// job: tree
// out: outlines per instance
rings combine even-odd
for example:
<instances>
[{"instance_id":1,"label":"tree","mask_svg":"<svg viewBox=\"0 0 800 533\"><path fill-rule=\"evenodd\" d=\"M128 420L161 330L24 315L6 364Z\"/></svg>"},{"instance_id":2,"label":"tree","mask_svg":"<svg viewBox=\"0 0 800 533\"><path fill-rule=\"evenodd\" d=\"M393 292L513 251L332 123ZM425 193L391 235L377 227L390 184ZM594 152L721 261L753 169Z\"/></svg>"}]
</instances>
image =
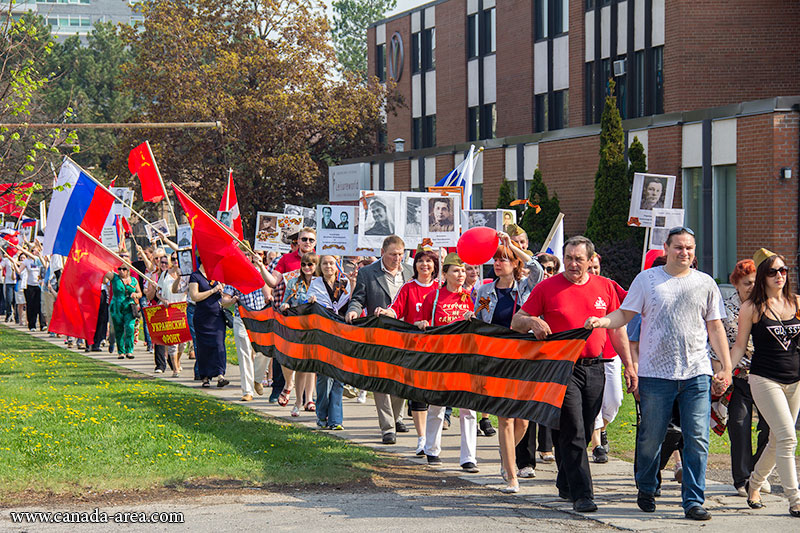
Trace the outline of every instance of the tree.
<instances>
[{"instance_id":1,"label":"tree","mask_svg":"<svg viewBox=\"0 0 800 533\"><path fill-rule=\"evenodd\" d=\"M396 0L334 0L332 4L333 10L333 25L331 31L337 58L343 69L358 75L362 80L367 81L367 29L370 24L384 17L385 13L396 7Z\"/></svg>"},{"instance_id":2,"label":"tree","mask_svg":"<svg viewBox=\"0 0 800 533\"><path fill-rule=\"evenodd\" d=\"M126 122L133 112L133 98L130 90L124 87L120 75L121 67L130 62L132 55L120 36L116 26L111 23L97 23L87 37L85 47L78 36L69 37L62 43L56 43L48 62L48 70L53 73L45 98L46 105L53 112L69 106L74 110L70 122L95 123ZM115 130L103 129L80 130L81 152L73 158L84 168L92 168L94 177L105 177L114 156L118 151L120 138Z\"/></svg>"},{"instance_id":3,"label":"tree","mask_svg":"<svg viewBox=\"0 0 800 533\"><path fill-rule=\"evenodd\" d=\"M517 199L513 189L514 189L510 181L504 179L499 191L496 209L513 210L517 211L517 220L520 220L522 213L522 206L511 206L510 203Z\"/></svg>"},{"instance_id":4,"label":"tree","mask_svg":"<svg viewBox=\"0 0 800 533\"><path fill-rule=\"evenodd\" d=\"M635 173L643 173L647 171L646 157L643 144L635 136L628 149L628 155L629 165L627 169L627 178L629 192L632 188ZM629 238L639 243L643 241L645 234L645 228L628 227L628 232L630 236ZM628 198L630 201L630 193Z\"/></svg>"},{"instance_id":5,"label":"tree","mask_svg":"<svg viewBox=\"0 0 800 533\"><path fill-rule=\"evenodd\" d=\"M49 30L41 18L27 12L18 19L6 15L0 16L0 123L23 124L33 122L60 122L70 115L69 109L48 113L42 108L41 97L48 87L48 79L45 63L47 57L52 53L54 42ZM33 182L41 189L41 183L52 183L51 163L58 164L61 149L70 146L77 152L74 133L62 128L55 128L51 130L37 130L20 126L0 128L0 175L5 183ZM13 186L8 192L14 192Z\"/></svg>"},{"instance_id":6,"label":"tree","mask_svg":"<svg viewBox=\"0 0 800 533\"><path fill-rule=\"evenodd\" d=\"M123 145L129 148L149 138L163 176L181 185L209 208L215 211L227 177L227 170L232 167L243 222L252 228L256 211L269 211L282 208L285 202L311 206L327 197L327 166L343 159L371 154L378 150L376 132L382 127L381 108L393 109L391 90L373 80L366 83L345 72L340 80L330 76L323 66L334 64L336 58L329 43L327 22L308 0L254 0L174 2L170 0L155 0L139 4L145 21L123 31L134 57L131 63L122 67L124 83L135 95L136 119L167 121L222 121L222 130L145 130L128 134ZM126 164L127 150L122 150L115 164L122 177Z\"/></svg>"},{"instance_id":7,"label":"tree","mask_svg":"<svg viewBox=\"0 0 800 533\"><path fill-rule=\"evenodd\" d=\"M535 208L528 206L522 217L521 226L527 233L530 243L529 249L536 251L545 241L553 224L561 211L558 197L555 193L551 199L547 187L543 180L541 170L537 167L534 173L528 197L529 203L540 207L538 214Z\"/></svg>"},{"instance_id":8,"label":"tree","mask_svg":"<svg viewBox=\"0 0 800 533\"><path fill-rule=\"evenodd\" d=\"M614 81L609 81L610 92L606 99L601 121L600 146L600 159L595 179L595 196L587 223L586 236L597 245L631 238L630 230L627 225L630 196L630 188L626 172L627 168L624 157L624 138L619 111L616 105L616 98L613 93L614 89Z\"/></svg>"}]
</instances>

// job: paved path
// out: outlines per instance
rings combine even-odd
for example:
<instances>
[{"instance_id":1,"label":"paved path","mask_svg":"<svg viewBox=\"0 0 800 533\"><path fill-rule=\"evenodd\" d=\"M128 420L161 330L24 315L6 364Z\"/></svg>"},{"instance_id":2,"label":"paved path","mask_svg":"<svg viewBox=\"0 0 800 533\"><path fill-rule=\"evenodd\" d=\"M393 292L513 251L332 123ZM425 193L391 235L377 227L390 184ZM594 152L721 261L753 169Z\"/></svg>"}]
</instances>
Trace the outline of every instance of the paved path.
<instances>
[{"instance_id":1,"label":"paved path","mask_svg":"<svg viewBox=\"0 0 800 533\"><path fill-rule=\"evenodd\" d=\"M764 495L765 509L751 511L731 485L707 481L706 507L713 515L712 521L699 523L685 519L680 504L680 486L666 473L662 496L657 500L658 508L654 514L641 513L635 503L636 495L631 464L614 458L604 465L591 464L598 512L584 515L572 512L571 504L555 496L555 465L537 465L537 479L521 480L520 494L505 496L497 491L504 485L500 477L497 437L478 437L479 474L463 474L458 464L459 442L459 420L454 416L452 427L444 433L441 457L445 463L441 469L443 493L417 493L413 490L396 490L389 493L367 494L320 493L313 490L285 495L261 490L251 497L239 496L232 502L228 499L204 498L202 503L169 502L144 507L161 511L175 509L187 510L194 525L205 531L241 529L250 521L284 530L362 530L366 529L436 531L488 530L495 527L529 529L534 518L536 528L548 531L580 531L590 525L593 532L607 528L640 531L693 531L700 527L705 531L730 533L753 530L800 531L800 521L788 516L788 502L781 495ZM84 355L162 379L201 390L221 400L239 403L260 412L310 427L316 427L314 414L303 412L299 418L290 418L290 408L268 403L266 395L247 403L240 402L239 366L229 365L227 377L232 382L228 387L203 389L192 378L192 361L184 360L182 376L174 378L168 374L153 374L153 358L139 343L133 360L120 360L106 351ZM375 409L370 398L365 405L345 398L344 407L344 430L332 434L384 452L390 452L425 469L425 461L415 457L416 436L414 432L399 434L396 445L388 446L381 444ZM445 483L454 476L476 484L476 490L468 495L450 495ZM35 332L34 336L66 349L62 339L50 339L46 333ZM4 512L0 521L0 530L6 529L8 514ZM162 526L163 530L175 531L175 525ZM268 509L271 513L261 516L258 511Z\"/></svg>"}]
</instances>

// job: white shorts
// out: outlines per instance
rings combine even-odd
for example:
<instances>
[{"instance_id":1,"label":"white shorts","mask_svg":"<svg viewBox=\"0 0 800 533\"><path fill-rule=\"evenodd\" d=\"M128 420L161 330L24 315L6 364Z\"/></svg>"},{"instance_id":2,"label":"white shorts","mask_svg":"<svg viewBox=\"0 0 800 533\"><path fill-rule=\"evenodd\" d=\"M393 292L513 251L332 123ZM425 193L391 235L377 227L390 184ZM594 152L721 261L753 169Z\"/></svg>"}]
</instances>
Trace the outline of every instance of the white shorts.
<instances>
[{"instance_id":1,"label":"white shorts","mask_svg":"<svg viewBox=\"0 0 800 533\"><path fill-rule=\"evenodd\" d=\"M24 293L21 289L20 291L15 291L15 301L17 305L22 305L26 303Z\"/></svg>"}]
</instances>

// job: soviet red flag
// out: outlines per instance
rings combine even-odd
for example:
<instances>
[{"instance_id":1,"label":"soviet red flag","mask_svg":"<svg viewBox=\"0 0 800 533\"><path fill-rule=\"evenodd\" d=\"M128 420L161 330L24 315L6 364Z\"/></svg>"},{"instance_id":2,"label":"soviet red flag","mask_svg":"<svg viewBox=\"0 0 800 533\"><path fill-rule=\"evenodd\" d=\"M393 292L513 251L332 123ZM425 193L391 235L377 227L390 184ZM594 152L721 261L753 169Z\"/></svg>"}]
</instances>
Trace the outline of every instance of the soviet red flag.
<instances>
[{"instance_id":1,"label":"soviet red flag","mask_svg":"<svg viewBox=\"0 0 800 533\"><path fill-rule=\"evenodd\" d=\"M60 281L58 295L54 304L52 316L48 325L50 332L71 336L92 342L95 334L100 303L102 279L107 272L116 270L122 263L115 255L94 241L79 228L69 254L66 259Z\"/></svg>"},{"instance_id":2,"label":"soviet red flag","mask_svg":"<svg viewBox=\"0 0 800 533\"><path fill-rule=\"evenodd\" d=\"M222 227L220 223L211 217L193 200L179 189L173 185L174 191L186 214L192 229L193 240L209 280L215 280L233 286L245 294L252 292L263 287L264 282L259 272L240 249L235 238Z\"/></svg>"},{"instance_id":3,"label":"soviet red flag","mask_svg":"<svg viewBox=\"0 0 800 533\"><path fill-rule=\"evenodd\" d=\"M137 175L141 183L143 201L157 203L164 199L166 195L161 177L148 142L144 142L129 152L128 163L129 169L131 173Z\"/></svg>"}]
</instances>

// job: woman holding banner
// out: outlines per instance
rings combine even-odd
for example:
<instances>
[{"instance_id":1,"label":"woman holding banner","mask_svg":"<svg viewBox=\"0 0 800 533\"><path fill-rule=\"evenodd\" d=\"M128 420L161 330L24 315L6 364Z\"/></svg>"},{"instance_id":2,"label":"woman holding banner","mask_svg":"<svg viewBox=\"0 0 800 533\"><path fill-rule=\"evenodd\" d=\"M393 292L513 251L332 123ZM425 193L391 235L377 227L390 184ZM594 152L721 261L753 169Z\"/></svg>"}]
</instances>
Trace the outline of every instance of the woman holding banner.
<instances>
[{"instance_id":1,"label":"woman holding banner","mask_svg":"<svg viewBox=\"0 0 800 533\"><path fill-rule=\"evenodd\" d=\"M114 272L109 272L103 277L103 282L110 282L112 289L112 295L110 307L110 315L114 328L116 339L119 359L126 358L133 359L135 311L138 315L138 303L143 294L136 279L132 278L127 264L123 264ZM127 254L119 254L123 259L129 260Z\"/></svg>"},{"instance_id":2,"label":"woman holding banner","mask_svg":"<svg viewBox=\"0 0 800 533\"><path fill-rule=\"evenodd\" d=\"M423 319L420 310L425 297L439 288L438 278L439 270L439 255L430 248L420 245L416 251L413 264L413 278L401 287L388 309L376 308L375 312L376 316L383 315L402 320L412 324ZM423 402L409 401L409 407L418 436L416 455L420 456L424 455L424 448L426 431L425 424L428 405Z\"/></svg>"},{"instance_id":3,"label":"woman holding banner","mask_svg":"<svg viewBox=\"0 0 800 533\"><path fill-rule=\"evenodd\" d=\"M536 261L523 252L511 239L507 233L499 233L501 243L494 255L494 271L497 277L492 283L478 286L476 292L475 317L488 323L510 328L512 317L529 296L532 289L542 278L543 271ZM517 493L519 489L515 448L525 436L528 425L528 420L498 417L499 427L499 438L501 461L501 475L508 484L499 490L504 493ZM523 273L527 266L528 276L523 280Z\"/></svg>"},{"instance_id":4,"label":"woman holding banner","mask_svg":"<svg viewBox=\"0 0 800 533\"><path fill-rule=\"evenodd\" d=\"M182 302L185 300L187 287L182 287L180 283L182 279L177 258L177 252L173 252L170 256L165 256L160 259L162 265L167 267L167 270L163 270L159 277L156 296L161 305L168 306L169 304ZM166 347L168 362L173 371L173 377L178 377L182 369L180 364L180 360L186 343L181 343L177 345L171 345ZM178 291L174 290L178 284Z\"/></svg>"},{"instance_id":5,"label":"woman holding banner","mask_svg":"<svg viewBox=\"0 0 800 533\"><path fill-rule=\"evenodd\" d=\"M194 324L196 336L196 355L199 376L203 379L202 387L206 388L210 387L210 379L217 378L217 387L224 387L230 383L224 378L227 360L224 341L226 326L220 301L224 285L216 281L211 281L207 279L204 266L200 264L197 270L192 273L189 280L189 296L196 304L194 319ZM196 261L200 263L199 256Z\"/></svg>"},{"instance_id":6,"label":"woman holding banner","mask_svg":"<svg viewBox=\"0 0 800 533\"><path fill-rule=\"evenodd\" d=\"M295 417L299 416L301 407L310 412L314 412L316 408L313 398L315 391L315 374L308 372L297 372L281 366L286 384L278 400L279 405L283 406L287 405L293 386L297 387L295 404L291 412L291 416ZM289 307L294 307L307 302L309 287L314 277L319 261L317 254L313 252L302 254L300 266L300 274L290 280L287 284L280 310L285 312Z\"/></svg>"},{"instance_id":7,"label":"woman holding banner","mask_svg":"<svg viewBox=\"0 0 800 533\"><path fill-rule=\"evenodd\" d=\"M473 302L469 293L463 289L466 278L465 264L456 253L448 253L443 263L444 285L426 296L420 312L422 318L414 324L424 330L430 327L441 326L472 317ZM465 472L475 473L479 471L476 465L477 423L475 410L460 409L461 431L461 446L460 465ZM439 466L442 462L439 457L444 419L445 406L429 405L426 424L426 436L424 450L429 466Z\"/></svg>"},{"instance_id":8,"label":"woman holding banner","mask_svg":"<svg viewBox=\"0 0 800 533\"><path fill-rule=\"evenodd\" d=\"M316 270L317 277L312 280L308 290L308 303L316 303L344 317L351 294L350 280L339 270L338 257L330 255L322 255ZM316 382L317 398L317 425L322 428L337 430L342 430L343 412L343 383L331 377L317 374Z\"/></svg>"}]
</instances>

